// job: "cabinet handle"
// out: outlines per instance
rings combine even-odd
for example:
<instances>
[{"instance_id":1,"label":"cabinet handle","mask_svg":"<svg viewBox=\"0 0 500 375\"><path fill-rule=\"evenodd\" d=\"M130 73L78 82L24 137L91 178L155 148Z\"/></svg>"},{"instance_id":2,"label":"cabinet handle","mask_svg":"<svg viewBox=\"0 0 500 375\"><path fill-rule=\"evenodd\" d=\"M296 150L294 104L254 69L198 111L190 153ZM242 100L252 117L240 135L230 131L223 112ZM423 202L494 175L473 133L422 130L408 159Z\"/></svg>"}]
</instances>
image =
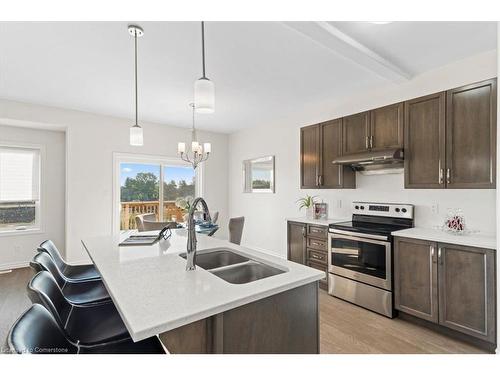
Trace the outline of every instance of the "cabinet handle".
<instances>
[{"instance_id":1,"label":"cabinet handle","mask_svg":"<svg viewBox=\"0 0 500 375\"><path fill-rule=\"evenodd\" d=\"M444 172L445 171L441 168L439 168L439 184L443 184L444 180L443 178Z\"/></svg>"},{"instance_id":2,"label":"cabinet handle","mask_svg":"<svg viewBox=\"0 0 500 375\"><path fill-rule=\"evenodd\" d=\"M450 168L447 168L446 171L446 183L449 184L450 184L451 180L451 172Z\"/></svg>"},{"instance_id":3,"label":"cabinet handle","mask_svg":"<svg viewBox=\"0 0 500 375\"><path fill-rule=\"evenodd\" d=\"M303 237L306 237L306 231L305 227L302 227L302 233Z\"/></svg>"},{"instance_id":4,"label":"cabinet handle","mask_svg":"<svg viewBox=\"0 0 500 375\"><path fill-rule=\"evenodd\" d=\"M373 142L374 136L370 136L370 149L373 148Z\"/></svg>"},{"instance_id":5,"label":"cabinet handle","mask_svg":"<svg viewBox=\"0 0 500 375\"><path fill-rule=\"evenodd\" d=\"M369 136L366 136L365 143L365 148L368 149L369 149Z\"/></svg>"},{"instance_id":6,"label":"cabinet handle","mask_svg":"<svg viewBox=\"0 0 500 375\"><path fill-rule=\"evenodd\" d=\"M430 246L431 256L433 259L435 254L435 250L434 246Z\"/></svg>"},{"instance_id":7,"label":"cabinet handle","mask_svg":"<svg viewBox=\"0 0 500 375\"><path fill-rule=\"evenodd\" d=\"M322 175L319 175L318 180L318 184L319 186L323 185L323 180Z\"/></svg>"},{"instance_id":8,"label":"cabinet handle","mask_svg":"<svg viewBox=\"0 0 500 375\"><path fill-rule=\"evenodd\" d=\"M438 249L438 255L439 263L442 264L442 259L441 255L442 253L442 249L440 246Z\"/></svg>"}]
</instances>

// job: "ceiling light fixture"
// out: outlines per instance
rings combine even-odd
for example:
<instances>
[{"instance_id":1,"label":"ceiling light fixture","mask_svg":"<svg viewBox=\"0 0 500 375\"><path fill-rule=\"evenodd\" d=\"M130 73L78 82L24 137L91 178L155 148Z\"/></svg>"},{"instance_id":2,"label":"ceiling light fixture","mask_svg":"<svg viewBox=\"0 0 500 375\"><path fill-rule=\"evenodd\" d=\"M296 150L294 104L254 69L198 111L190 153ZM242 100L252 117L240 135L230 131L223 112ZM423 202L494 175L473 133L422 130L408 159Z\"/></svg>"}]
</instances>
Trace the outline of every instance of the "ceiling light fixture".
<instances>
[{"instance_id":1,"label":"ceiling light fixture","mask_svg":"<svg viewBox=\"0 0 500 375\"><path fill-rule=\"evenodd\" d=\"M135 63L135 123L130 129L130 146L143 146L143 131L142 127L138 123L138 90L137 67L137 38L143 36L144 32L142 28L138 26L134 25L128 25L128 33L134 37Z\"/></svg>"},{"instance_id":2,"label":"ceiling light fixture","mask_svg":"<svg viewBox=\"0 0 500 375\"><path fill-rule=\"evenodd\" d=\"M191 156L186 150L186 145L183 141L178 143L178 153L183 161L191 163L195 170L198 164L208 159L211 152L211 143L203 143L203 148L197 140L195 125L195 109L196 107L194 103L189 103L192 108L192 129L191 133L192 137L191 148Z\"/></svg>"},{"instance_id":3,"label":"ceiling light fixture","mask_svg":"<svg viewBox=\"0 0 500 375\"><path fill-rule=\"evenodd\" d=\"M204 23L202 20L201 24L202 38L202 77L195 81L194 90L194 105L197 113L213 113L215 110L215 89L214 84L211 80L206 77L205 70L205 46L204 27Z\"/></svg>"}]
</instances>

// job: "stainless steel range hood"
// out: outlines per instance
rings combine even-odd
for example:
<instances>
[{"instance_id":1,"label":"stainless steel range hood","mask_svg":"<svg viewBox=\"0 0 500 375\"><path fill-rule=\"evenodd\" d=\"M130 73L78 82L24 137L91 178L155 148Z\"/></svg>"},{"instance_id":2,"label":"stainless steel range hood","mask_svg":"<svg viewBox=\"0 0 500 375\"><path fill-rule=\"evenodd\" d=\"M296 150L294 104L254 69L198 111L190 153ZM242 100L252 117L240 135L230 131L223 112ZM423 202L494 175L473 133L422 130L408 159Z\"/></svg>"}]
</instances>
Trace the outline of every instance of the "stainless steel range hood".
<instances>
[{"instance_id":1,"label":"stainless steel range hood","mask_svg":"<svg viewBox=\"0 0 500 375\"><path fill-rule=\"evenodd\" d=\"M350 155L338 157L331 162L334 164L343 165L347 165L355 170L365 174L376 174L399 173L403 172L403 162L404 160L402 148L393 148L380 151L371 151Z\"/></svg>"}]
</instances>

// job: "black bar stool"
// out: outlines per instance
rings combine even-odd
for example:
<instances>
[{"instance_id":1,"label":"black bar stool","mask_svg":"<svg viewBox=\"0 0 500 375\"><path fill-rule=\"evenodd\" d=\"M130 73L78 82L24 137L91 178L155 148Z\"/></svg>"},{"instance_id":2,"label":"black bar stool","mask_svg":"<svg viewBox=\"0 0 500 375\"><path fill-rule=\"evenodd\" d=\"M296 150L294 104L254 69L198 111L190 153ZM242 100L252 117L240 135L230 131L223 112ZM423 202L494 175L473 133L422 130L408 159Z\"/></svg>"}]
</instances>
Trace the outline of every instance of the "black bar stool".
<instances>
[{"instance_id":1,"label":"black bar stool","mask_svg":"<svg viewBox=\"0 0 500 375\"><path fill-rule=\"evenodd\" d=\"M31 301L42 305L50 311L59 325L66 333L72 342L79 342L85 345L93 345L106 342L113 341L130 337L126 328L116 308L112 302L89 305L76 305L69 302L64 296L56 281L48 271L41 271L32 278L28 285L28 295Z\"/></svg>"},{"instance_id":2,"label":"black bar stool","mask_svg":"<svg viewBox=\"0 0 500 375\"><path fill-rule=\"evenodd\" d=\"M37 250L45 252L51 256L59 272L66 280L73 281L80 281L94 279L100 279L100 275L96 269L94 265L70 265L65 262L61 256L59 251L51 240L46 240L40 244Z\"/></svg>"},{"instance_id":3,"label":"black bar stool","mask_svg":"<svg viewBox=\"0 0 500 375\"><path fill-rule=\"evenodd\" d=\"M154 337L143 340L135 343L129 338L116 342L92 346L81 345L70 341L49 311L43 306L38 304L34 304L15 322L8 335L8 344L10 349L13 353L24 354L164 354L165 352L158 338Z\"/></svg>"},{"instance_id":4,"label":"black bar stool","mask_svg":"<svg viewBox=\"0 0 500 375\"><path fill-rule=\"evenodd\" d=\"M98 279L87 280L75 282L64 279L59 272L52 258L46 252L39 252L30 263L30 265L36 272L47 271L53 276L60 288L64 296L70 303L79 305L105 302L110 301L110 297L102 281Z\"/></svg>"}]
</instances>

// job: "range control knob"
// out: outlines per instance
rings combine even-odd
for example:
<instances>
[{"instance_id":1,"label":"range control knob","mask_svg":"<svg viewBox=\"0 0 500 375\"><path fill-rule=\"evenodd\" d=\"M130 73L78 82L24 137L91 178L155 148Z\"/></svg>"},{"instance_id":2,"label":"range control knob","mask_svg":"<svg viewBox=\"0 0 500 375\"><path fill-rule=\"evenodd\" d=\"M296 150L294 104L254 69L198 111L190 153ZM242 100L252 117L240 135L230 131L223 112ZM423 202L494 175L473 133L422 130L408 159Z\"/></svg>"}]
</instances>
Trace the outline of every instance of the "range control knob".
<instances>
[{"instance_id":1,"label":"range control knob","mask_svg":"<svg viewBox=\"0 0 500 375\"><path fill-rule=\"evenodd\" d=\"M359 208L358 204L357 206L356 204L355 209L358 210Z\"/></svg>"},{"instance_id":2,"label":"range control knob","mask_svg":"<svg viewBox=\"0 0 500 375\"><path fill-rule=\"evenodd\" d=\"M395 208L395 212L399 213L400 212L400 208Z\"/></svg>"},{"instance_id":3,"label":"range control knob","mask_svg":"<svg viewBox=\"0 0 500 375\"><path fill-rule=\"evenodd\" d=\"M405 212L406 214L407 210L406 208L402 208L401 210L404 214Z\"/></svg>"},{"instance_id":4,"label":"range control knob","mask_svg":"<svg viewBox=\"0 0 500 375\"><path fill-rule=\"evenodd\" d=\"M360 206L360 209L363 210L364 210L364 206Z\"/></svg>"}]
</instances>

